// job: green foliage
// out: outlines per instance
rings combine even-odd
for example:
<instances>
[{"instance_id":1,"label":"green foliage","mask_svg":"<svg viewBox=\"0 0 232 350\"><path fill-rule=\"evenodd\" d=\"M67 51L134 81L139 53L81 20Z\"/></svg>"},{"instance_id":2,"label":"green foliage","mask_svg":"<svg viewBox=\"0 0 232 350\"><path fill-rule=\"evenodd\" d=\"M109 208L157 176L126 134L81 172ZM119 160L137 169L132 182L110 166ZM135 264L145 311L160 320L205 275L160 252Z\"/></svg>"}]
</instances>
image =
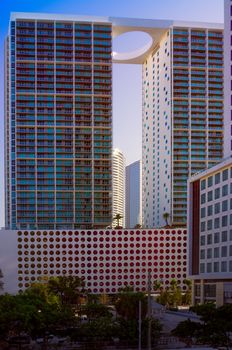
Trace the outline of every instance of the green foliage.
<instances>
[{"instance_id":1,"label":"green foliage","mask_svg":"<svg viewBox=\"0 0 232 350\"><path fill-rule=\"evenodd\" d=\"M84 286L83 282L80 278L75 276L70 275L68 276L63 276L53 277L49 279L48 284L48 290L52 293L59 297L60 300L62 305L70 305L70 304L74 305L79 304L80 300L81 291L82 291Z\"/></svg>"},{"instance_id":2,"label":"green foliage","mask_svg":"<svg viewBox=\"0 0 232 350\"><path fill-rule=\"evenodd\" d=\"M116 214L114 218L113 216L113 221L116 221L117 223L116 227L114 228L122 228L119 224L120 220L124 217L120 214Z\"/></svg>"},{"instance_id":3,"label":"green foliage","mask_svg":"<svg viewBox=\"0 0 232 350\"><path fill-rule=\"evenodd\" d=\"M210 303L209 304L199 305L191 309L201 316L201 321L204 323L197 323L189 321L181 322L176 328L173 332L177 336L185 338L189 337L190 338L194 337L201 343L211 345L215 347L223 346L227 347L232 344L229 336L232 331L232 304L225 305L217 309L214 304Z\"/></svg>"},{"instance_id":4,"label":"green foliage","mask_svg":"<svg viewBox=\"0 0 232 350\"><path fill-rule=\"evenodd\" d=\"M107 306L100 304L93 303L89 303L82 307L81 312L82 314L87 315L88 319L94 320L95 319L104 317L105 318L110 318L112 317L112 313L109 310Z\"/></svg>"},{"instance_id":5,"label":"green foliage","mask_svg":"<svg viewBox=\"0 0 232 350\"><path fill-rule=\"evenodd\" d=\"M118 294L117 299L115 303L115 307L118 314L122 317L127 320L133 320L137 318L138 320L139 308L139 301L141 301L141 311L142 319L145 318L147 310L147 298L144 293L140 292L134 292L126 289L124 290Z\"/></svg>"},{"instance_id":6,"label":"green foliage","mask_svg":"<svg viewBox=\"0 0 232 350\"><path fill-rule=\"evenodd\" d=\"M174 279L173 279L170 284L170 288L163 289L162 282L160 281L155 281L154 285L153 286L154 290L159 290L160 294L157 298L157 302L161 303L160 304L175 308L180 305L184 304L185 305L190 305L191 303L192 296L191 285L192 285L191 280L184 280L184 284L188 287L187 288L186 292L182 295L182 293L181 289L178 284L178 282Z\"/></svg>"}]
</instances>

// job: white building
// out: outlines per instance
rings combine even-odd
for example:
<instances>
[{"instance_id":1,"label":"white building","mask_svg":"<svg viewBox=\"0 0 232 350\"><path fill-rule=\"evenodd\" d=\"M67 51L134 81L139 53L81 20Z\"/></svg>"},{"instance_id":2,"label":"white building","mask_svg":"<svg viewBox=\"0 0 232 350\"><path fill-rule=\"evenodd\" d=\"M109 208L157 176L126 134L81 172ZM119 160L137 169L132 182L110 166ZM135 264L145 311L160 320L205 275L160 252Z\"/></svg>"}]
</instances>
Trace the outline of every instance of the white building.
<instances>
[{"instance_id":1,"label":"white building","mask_svg":"<svg viewBox=\"0 0 232 350\"><path fill-rule=\"evenodd\" d=\"M142 165L140 160L131 164L126 167L126 203L125 210L126 228L134 228L137 224L142 225L142 212L141 214L142 208Z\"/></svg>"},{"instance_id":2,"label":"white building","mask_svg":"<svg viewBox=\"0 0 232 350\"><path fill-rule=\"evenodd\" d=\"M119 213L122 217L119 222L119 226L125 227L125 158L122 152L118 149L113 149L112 160L112 207L113 219ZM117 222L115 219L112 223L113 227L117 226Z\"/></svg>"},{"instance_id":3,"label":"white building","mask_svg":"<svg viewBox=\"0 0 232 350\"><path fill-rule=\"evenodd\" d=\"M163 214L168 213L172 222L178 225L186 224L187 214L187 180L189 176L218 162L223 156L223 26L219 24L193 23L173 23L162 36L156 48L146 58L143 64L143 190L143 224L147 227L159 227L165 225Z\"/></svg>"},{"instance_id":4,"label":"white building","mask_svg":"<svg viewBox=\"0 0 232 350\"><path fill-rule=\"evenodd\" d=\"M232 151L232 92L231 94L232 88L232 71L231 67L232 63L232 57L231 53L232 47L232 27L231 23L232 19L232 2L229 0L224 0L224 91L225 89L224 100L225 104L224 105L224 123L225 127L224 136L224 157L231 155Z\"/></svg>"},{"instance_id":5,"label":"white building","mask_svg":"<svg viewBox=\"0 0 232 350\"><path fill-rule=\"evenodd\" d=\"M149 230L71 230L0 231L0 266L4 274L5 292L15 293L28 287L34 282L44 277L71 275L77 276L84 279L85 285L89 292L97 294L104 293L115 294L121 288L128 285L134 286L137 291L147 291L148 271L151 271L151 282L153 287L154 281L162 280L165 287L170 286L171 280L175 278L183 290L185 289L183 282L187 274L187 229L177 229Z\"/></svg>"},{"instance_id":6,"label":"white building","mask_svg":"<svg viewBox=\"0 0 232 350\"><path fill-rule=\"evenodd\" d=\"M232 158L229 158L211 168L193 176L189 181L188 204L188 231L189 235L188 248L188 265L189 269L188 273L190 278L194 280L194 286L193 301L196 303L207 301L216 301L217 305L221 305L225 303L232 302Z\"/></svg>"}]
</instances>

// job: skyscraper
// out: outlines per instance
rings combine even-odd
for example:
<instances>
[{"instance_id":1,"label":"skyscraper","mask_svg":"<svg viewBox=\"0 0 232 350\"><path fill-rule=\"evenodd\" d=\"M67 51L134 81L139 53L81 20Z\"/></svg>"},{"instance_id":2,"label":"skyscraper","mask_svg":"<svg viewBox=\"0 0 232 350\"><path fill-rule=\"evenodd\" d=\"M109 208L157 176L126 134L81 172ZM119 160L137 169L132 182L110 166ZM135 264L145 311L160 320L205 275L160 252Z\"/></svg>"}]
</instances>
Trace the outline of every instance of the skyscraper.
<instances>
[{"instance_id":1,"label":"skyscraper","mask_svg":"<svg viewBox=\"0 0 232 350\"><path fill-rule=\"evenodd\" d=\"M187 214L187 178L193 174L218 162L223 156L223 133L224 129L223 116L223 34L222 25L216 24L192 23L173 23L163 36L156 48L146 59L143 65L143 222L146 227L159 227L165 224L163 213L169 213L171 222L178 225L186 224Z\"/></svg>"},{"instance_id":2,"label":"skyscraper","mask_svg":"<svg viewBox=\"0 0 232 350\"><path fill-rule=\"evenodd\" d=\"M141 184L142 179L142 175L141 173L142 169L140 160L131 164L126 167L126 188L125 192L126 194L125 217L125 222L126 228L134 228L138 224L142 225L142 217L141 213L142 209L142 182Z\"/></svg>"},{"instance_id":3,"label":"skyscraper","mask_svg":"<svg viewBox=\"0 0 232 350\"><path fill-rule=\"evenodd\" d=\"M119 220L119 225L123 227L124 227L125 223L125 158L123 154L120 150L116 148L116 149L113 150L112 159L112 206L113 218L118 214L119 214L123 217ZM113 221L113 226L117 225L117 221Z\"/></svg>"},{"instance_id":4,"label":"skyscraper","mask_svg":"<svg viewBox=\"0 0 232 350\"><path fill-rule=\"evenodd\" d=\"M232 56L231 52L232 48L232 37L231 33L232 29L232 2L229 0L224 0L224 92L225 90L224 97L224 125L225 123L224 132L224 156L226 157L232 155L232 67L231 69L232 63Z\"/></svg>"},{"instance_id":5,"label":"skyscraper","mask_svg":"<svg viewBox=\"0 0 232 350\"><path fill-rule=\"evenodd\" d=\"M6 74L5 93L5 124L6 214L6 227L14 229L47 229L107 227L112 221L111 201L112 107L112 95L111 22L105 18L94 18L46 14L16 13L11 15L9 33L6 41L5 70Z\"/></svg>"}]
</instances>

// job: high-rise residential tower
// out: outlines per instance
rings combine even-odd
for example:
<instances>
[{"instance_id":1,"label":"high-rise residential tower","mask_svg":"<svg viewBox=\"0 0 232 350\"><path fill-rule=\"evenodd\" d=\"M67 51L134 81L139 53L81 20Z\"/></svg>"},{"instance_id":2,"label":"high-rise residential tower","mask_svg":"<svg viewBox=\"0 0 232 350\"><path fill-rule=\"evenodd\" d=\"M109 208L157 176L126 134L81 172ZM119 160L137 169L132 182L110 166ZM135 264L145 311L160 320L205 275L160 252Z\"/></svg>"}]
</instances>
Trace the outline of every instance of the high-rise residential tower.
<instances>
[{"instance_id":1,"label":"high-rise residential tower","mask_svg":"<svg viewBox=\"0 0 232 350\"><path fill-rule=\"evenodd\" d=\"M116 149L113 150L112 159L112 208L113 218L118 214L119 214L123 217L119 220L119 225L123 227L124 227L125 223L125 158L123 154L120 150L116 148ZM113 227L117 225L117 221L113 219Z\"/></svg>"},{"instance_id":2,"label":"high-rise residential tower","mask_svg":"<svg viewBox=\"0 0 232 350\"><path fill-rule=\"evenodd\" d=\"M99 228L108 226L112 221L111 201L111 185L112 99L112 77L111 38L112 24L107 18L100 18L44 14L22 13L11 14L9 33L6 42L5 69L6 74L5 93L5 124L6 214L6 227L15 229L68 228Z\"/></svg>"},{"instance_id":3,"label":"high-rise residential tower","mask_svg":"<svg viewBox=\"0 0 232 350\"><path fill-rule=\"evenodd\" d=\"M143 65L143 222L146 227L158 227L166 224L162 214L168 213L173 224L180 225L186 224L187 214L187 178L193 174L218 162L223 156L223 132L224 128L223 117L223 32L222 25L216 24L190 23L174 23L165 33L152 53L148 55Z\"/></svg>"},{"instance_id":4,"label":"high-rise residential tower","mask_svg":"<svg viewBox=\"0 0 232 350\"><path fill-rule=\"evenodd\" d=\"M224 155L226 157L232 155L232 52L232 9L232 4L231 0L224 0L224 88L225 92L224 97Z\"/></svg>"},{"instance_id":5,"label":"high-rise residential tower","mask_svg":"<svg viewBox=\"0 0 232 350\"><path fill-rule=\"evenodd\" d=\"M125 222L126 228L133 228L137 225L142 225L142 217L141 213L142 207L142 175L141 173L142 169L140 160L131 164L126 167L126 184L125 188L126 188L125 192L126 194L125 199L126 197L125 203L126 201L125 210Z\"/></svg>"}]
</instances>

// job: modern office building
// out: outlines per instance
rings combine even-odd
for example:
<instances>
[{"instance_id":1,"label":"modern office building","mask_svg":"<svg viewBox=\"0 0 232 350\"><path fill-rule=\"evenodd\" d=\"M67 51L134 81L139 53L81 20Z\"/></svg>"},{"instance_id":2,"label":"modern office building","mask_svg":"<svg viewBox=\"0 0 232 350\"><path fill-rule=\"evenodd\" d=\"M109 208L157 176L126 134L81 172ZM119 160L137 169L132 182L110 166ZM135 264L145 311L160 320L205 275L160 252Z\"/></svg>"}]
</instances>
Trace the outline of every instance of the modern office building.
<instances>
[{"instance_id":1,"label":"modern office building","mask_svg":"<svg viewBox=\"0 0 232 350\"><path fill-rule=\"evenodd\" d=\"M165 32L154 51L147 56L143 64L143 222L146 227L159 227L165 225L163 214L168 212L173 224L182 225L186 224L187 214L187 180L189 176L218 162L223 156L223 132L224 128L223 119L223 26L218 24L188 23L173 23Z\"/></svg>"},{"instance_id":2,"label":"modern office building","mask_svg":"<svg viewBox=\"0 0 232 350\"><path fill-rule=\"evenodd\" d=\"M229 0L224 0L224 88L225 92L224 97L224 123L225 127L224 134L224 156L226 157L232 154L232 67L232 53L231 55L232 47L232 2Z\"/></svg>"},{"instance_id":3,"label":"modern office building","mask_svg":"<svg viewBox=\"0 0 232 350\"><path fill-rule=\"evenodd\" d=\"M207 170L193 176L189 181L188 204L188 275L194 281L193 290L193 300L194 304L209 301L216 301L217 305L232 302L232 158L230 157L220 163Z\"/></svg>"},{"instance_id":4,"label":"modern office building","mask_svg":"<svg viewBox=\"0 0 232 350\"><path fill-rule=\"evenodd\" d=\"M137 225L142 225L142 213L141 215L142 208L142 168L140 160L126 166L126 177L125 194L126 192L125 200L126 204L125 205L125 224L126 228L133 228Z\"/></svg>"},{"instance_id":5,"label":"modern office building","mask_svg":"<svg viewBox=\"0 0 232 350\"><path fill-rule=\"evenodd\" d=\"M30 230L0 231L0 265L4 274L5 292L15 293L30 286L30 283L37 281L44 277L68 275L78 276L84 280L86 289L91 293L98 294L102 293L113 294L118 292L124 286L132 286L138 291L147 291L148 271L151 271L151 283L153 287L154 281L162 280L165 287L170 287L170 282L175 278L184 291L184 280L187 275L187 229L177 228L176 229L148 230Z\"/></svg>"},{"instance_id":6,"label":"modern office building","mask_svg":"<svg viewBox=\"0 0 232 350\"><path fill-rule=\"evenodd\" d=\"M108 19L46 14L16 13L11 15L9 33L6 41L5 70L5 132L6 228L19 229L101 228L111 224L112 217L111 172L112 137L112 57L111 52L112 24Z\"/></svg>"},{"instance_id":7,"label":"modern office building","mask_svg":"<svg viewBox=\"0 0 232 350\"><path fill-rule=\"evenodd\" d=\"M119 226L124 227L125 225L125 158L123 154L120 150L116 148L116 149L113 150L112 157L112 208L113 218L118 214L119 214L123 217L119 220ZM117 226L117 221L113 220L112 225L113 227Z\"/></svg>"}]
</instances>

